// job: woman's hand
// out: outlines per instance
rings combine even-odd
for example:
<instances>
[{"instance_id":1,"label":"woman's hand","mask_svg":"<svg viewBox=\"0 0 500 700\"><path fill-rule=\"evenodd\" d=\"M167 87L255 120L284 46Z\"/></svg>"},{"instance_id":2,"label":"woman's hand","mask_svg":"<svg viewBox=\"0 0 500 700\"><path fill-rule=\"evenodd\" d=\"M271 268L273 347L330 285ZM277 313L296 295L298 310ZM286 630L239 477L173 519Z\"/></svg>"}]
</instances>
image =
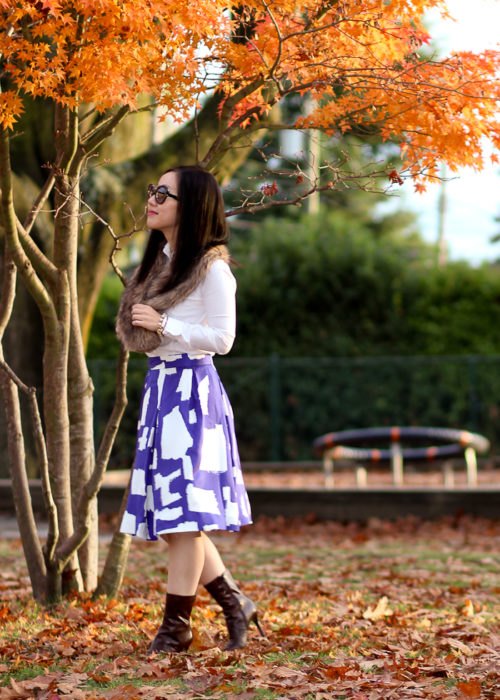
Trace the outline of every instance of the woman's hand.
<instances>
[{"instance_id":1,"label":"woman's hand","mask_svg":"<svg viewBox=\"0 0 500 700\"><path fill-rule=\"evenodd\" d=\"M139 326L151 331L156 331L161 318L161 314L150 306L143 304L134 304L132 307L132 325Z\"/></svg>"}]
</instances>

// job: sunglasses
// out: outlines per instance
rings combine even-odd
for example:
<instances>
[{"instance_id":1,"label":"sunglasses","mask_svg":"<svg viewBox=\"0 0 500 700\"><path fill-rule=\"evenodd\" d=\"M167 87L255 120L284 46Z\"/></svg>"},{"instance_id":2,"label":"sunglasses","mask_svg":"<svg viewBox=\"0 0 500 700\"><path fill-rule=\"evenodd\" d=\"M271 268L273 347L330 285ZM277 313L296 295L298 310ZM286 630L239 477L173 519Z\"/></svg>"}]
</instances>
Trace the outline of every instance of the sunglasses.
<instances>
[{"instance_id":1,"label":"sunglasses","mask_svg":"<svg viewBox=\"0 0 500 700\"><path fill-rule=\"evenodd\" d=\"M170 197L178 201L179 201L179 197L171 193L166 185L161 185L156 188L153 184L149 184L147 188L147 197L149 200L154 194L156 203L161 205L165 202L168 197Z\"/></svg>"}]
</instances>

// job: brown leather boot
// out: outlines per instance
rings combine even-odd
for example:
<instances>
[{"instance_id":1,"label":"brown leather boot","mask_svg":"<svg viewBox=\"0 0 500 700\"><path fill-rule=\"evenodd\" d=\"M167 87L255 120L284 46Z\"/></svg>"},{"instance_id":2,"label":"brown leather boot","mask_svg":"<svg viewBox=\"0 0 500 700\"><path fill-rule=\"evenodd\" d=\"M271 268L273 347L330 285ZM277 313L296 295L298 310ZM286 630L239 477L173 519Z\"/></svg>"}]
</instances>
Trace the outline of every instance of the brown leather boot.
<instances>
[{"instance_id":1,"label":"brown leather boot","mask_svg":"<svg viewBox=\"0 0 500 700\"><path fill-rule=\"evenodd\" d=\"M258 620L257 606L253 601L241 592L227 568L222 575L204 586L222 608L225 618L229 634L229 642L225 645L224 650L241 649L247 644L247 631L251 622L255 623L261 635L265 636Z\"/></svg>"},{"instance_id":2,"label":"brown leather boot","mask_svg":"<svg viewBox=\"0 0 500 700\"><path fill-rule=\"evenodd\" d=\"M155 652L178 652L187 650L192 640L192 632L190 624L190 617L192 608L195 600L195 596L184 596L167 593L163 621L150 647L148 654Z\"/></svg>"}]
</instances>

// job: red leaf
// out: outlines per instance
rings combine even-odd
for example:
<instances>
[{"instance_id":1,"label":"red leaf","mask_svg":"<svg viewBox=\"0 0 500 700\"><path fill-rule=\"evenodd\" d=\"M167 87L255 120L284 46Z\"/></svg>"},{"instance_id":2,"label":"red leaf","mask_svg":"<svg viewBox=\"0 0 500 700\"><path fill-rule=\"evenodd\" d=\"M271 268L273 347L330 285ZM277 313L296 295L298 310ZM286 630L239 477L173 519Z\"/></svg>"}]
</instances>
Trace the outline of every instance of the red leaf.
<instances>
[{"instance_id":1,"label":"red leaf","mask_svg":"<svg viewBox=\"0 0 500 700\"><path fill-rule=\"evenodd\" d=\"M467 682L462 682L457 684L457 689L464 695L469 698L481 698L482 684L478 681L469 681Z\"/></svg>"},{"instance_id":2,"label":"red leaf","mask_svg":"<svg viewBox=\"0 0 500 700\"><path fill-rule=\"evenodd\" d=\"M272 184L268 184L264 185L260 188L264 195L271 197L275 195L278 191L278 188L276 183L275 180Z\"/></svg>"}]
</instances>

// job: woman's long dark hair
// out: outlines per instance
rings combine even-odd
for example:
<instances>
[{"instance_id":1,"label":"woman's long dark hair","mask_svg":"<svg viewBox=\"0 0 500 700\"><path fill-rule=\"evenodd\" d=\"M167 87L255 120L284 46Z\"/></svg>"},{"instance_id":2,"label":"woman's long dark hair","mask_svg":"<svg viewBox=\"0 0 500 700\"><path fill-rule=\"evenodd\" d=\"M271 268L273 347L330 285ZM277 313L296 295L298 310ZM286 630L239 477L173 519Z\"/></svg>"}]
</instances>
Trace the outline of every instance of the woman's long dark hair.
<instances>
[{"instance_id":1,"label":"woman's long dark hair","mask_svg":"<svg viewBox=\"0 0 500 700\"><path fill-rule=\"evenodd\" d=\"M213 175L199 166L178 166L164 172L176 172L178 176L178 200L177 236L171 264L171 272L162 293L172 289L187 277L196 263L208 249L214 246L228 243L229 233L221 190ZM146 278L158 255L166 243L165 237L161 231L152 229L138 273L137 281L141 282Z\"/></svg>"}]
</instances>

